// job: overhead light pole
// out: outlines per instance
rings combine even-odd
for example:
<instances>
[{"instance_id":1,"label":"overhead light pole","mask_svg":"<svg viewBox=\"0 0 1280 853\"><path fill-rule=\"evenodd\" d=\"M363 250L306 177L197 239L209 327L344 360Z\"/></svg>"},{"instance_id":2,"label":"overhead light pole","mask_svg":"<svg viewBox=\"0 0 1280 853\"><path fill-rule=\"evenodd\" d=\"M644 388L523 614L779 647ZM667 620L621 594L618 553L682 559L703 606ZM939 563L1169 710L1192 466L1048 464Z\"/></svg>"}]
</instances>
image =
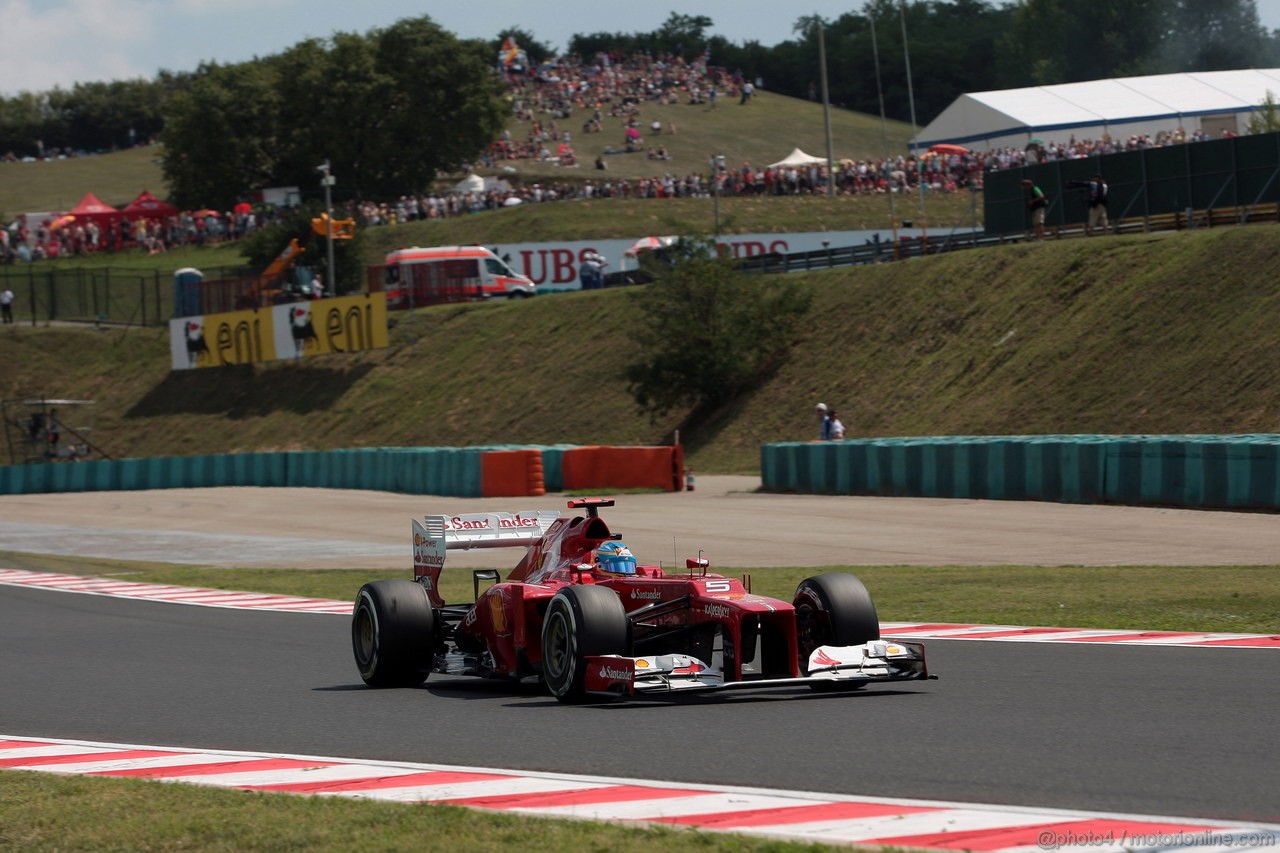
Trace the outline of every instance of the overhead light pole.
<instances>
[{"instance_id":1,"label":"overhead light pole","mask_svg":"<svg viewBox=\"0 0 1280 853\"><path fill-rule=\"evenodd\" d=\"M886 117L878 54L878 45L875 26L874 7L868 11L868 19L870 23L873 48L873 57L882 131L882 170L888 162L889 155ZM895 255L898 249L898 233L896 215L896 206L893 189L886 181L890 203L891 225Z\"/></svg>"},{"instance_id":2,"label":"overhead light pole","mask_svg":"<svg viewBox=\"0 0 1280 853\"><path fill-rule=\"evenodd\" d=\"M909 53L906 20L905 0L899 0L899 8L903 39L903 46L913 138L918 135L918 128L914 101L913 84ZM927 238L927 221L924 205L923 163L921 158L917 152L916 157L921 226Z\"/></svg>"},{"instance_id":3,"label":"overhead light pole","mask_svg":"<svg viewBox=\"0 0 1280 853\"><path fill-rule=\"evenodd\" d=\"M321 173L321 180L325 195L327 251L327 295L331 297L337 295L336 290L334 251L334 214L331 196L331 188L336 184L336 178L331 173L331 162L327 160L316 169Z\"/></svg>"},{"instance_id":4,"label":"overhead light pole","mask_svg":"<svg viewBox=\"0 0 1280 853\"><path fill-rule=\"evenodd\" d=\"M827 196L835 196L834 176L835 178L828 83L828 76L824 36L825 26L822 20L815 13L814 18L818 34L821 92L822 96L827 160Z\"/></svg>"}]
</instances>

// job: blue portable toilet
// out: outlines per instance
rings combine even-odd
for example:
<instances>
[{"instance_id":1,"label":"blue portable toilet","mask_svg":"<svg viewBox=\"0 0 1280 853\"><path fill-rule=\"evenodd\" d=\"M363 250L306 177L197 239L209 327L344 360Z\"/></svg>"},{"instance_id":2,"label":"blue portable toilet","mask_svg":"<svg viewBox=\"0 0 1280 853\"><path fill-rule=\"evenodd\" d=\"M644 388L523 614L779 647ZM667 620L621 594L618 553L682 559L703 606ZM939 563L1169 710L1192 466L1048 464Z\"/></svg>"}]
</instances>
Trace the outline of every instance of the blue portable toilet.
<instances>
[{"instance_id":1,"label":"blue portable toilet","mask_svg":"<svg viewBox=\"0 0 1280 853\"><path fill-rule=\"evenodd\" d=\"M202 312L200 294L200 289L203 282L203 274L195 268L181 268L174 273L174 284L173 317L177 318L199 316Z\"/></svg>"}]
</instances>

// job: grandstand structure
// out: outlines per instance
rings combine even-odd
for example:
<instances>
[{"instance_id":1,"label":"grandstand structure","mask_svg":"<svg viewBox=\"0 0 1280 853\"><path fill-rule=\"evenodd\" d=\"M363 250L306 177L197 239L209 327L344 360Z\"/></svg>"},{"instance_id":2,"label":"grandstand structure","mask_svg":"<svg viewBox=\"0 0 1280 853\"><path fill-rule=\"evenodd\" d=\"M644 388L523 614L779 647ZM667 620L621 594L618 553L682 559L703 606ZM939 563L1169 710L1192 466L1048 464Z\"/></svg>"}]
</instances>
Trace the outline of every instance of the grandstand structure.
<instances>
[{"instance_id":1,"label":"grandstand structure","mask_svg":"<svg viewBox=\"0 0 1280 853\"><path fill-rule=\"evenodd\" d=\"M1201 131L1213 140L1243 132L1253 112L1263 103L1269 92L1280 99L1280 68L1271 68L1142 76L962 94L910 141L912 150L944 143L961 145L976 150L1026 146L1037 140L1066 142L1071 135L1078 139L1122 138L1181 131L1188 136Z\"/></svg>"}]
</instances>

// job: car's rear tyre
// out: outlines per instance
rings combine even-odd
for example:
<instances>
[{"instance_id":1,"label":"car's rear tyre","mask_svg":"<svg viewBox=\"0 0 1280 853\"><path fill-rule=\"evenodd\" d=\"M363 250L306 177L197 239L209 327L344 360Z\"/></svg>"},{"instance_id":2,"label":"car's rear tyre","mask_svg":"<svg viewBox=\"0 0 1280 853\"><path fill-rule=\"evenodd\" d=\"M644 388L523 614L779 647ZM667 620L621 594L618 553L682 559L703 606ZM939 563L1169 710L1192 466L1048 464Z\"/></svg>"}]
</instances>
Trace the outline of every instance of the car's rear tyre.
<instances>
[{"instance_id":1,"label":"car's rear tyre","mask_svg":"<svg viewBox=\"0 0 1280 853\"><path fill-rule=\"evenodd\" d=\"M629 626L625 610L617 594L611 590L603 587L580 585L564 587L551 600L544 616L542 634L542 666L543 678L553 696L564 703L578 703L588 699L584 688L585 658L591 656L628 653Z\"/></svg>"},{"instance_id":2,"label":"car's rear tyre","mask_svg":"<svg viewBox=\"0 0 1280 853\"><path fill-rule=\"evenodd\" d=\"M355 661L362 678L369 686L381 688L417 686L427 679L431 669L434 623L434 615L424 588L420 584L405 580L385 580L364 584L357 595L352 618L352 642Z\"/></svg>"},{"instance_id":3,"label":"car's rear tyre","mask_svg":"<svg viewBox=\"0 0 1280 853\"><path fill-rule=\"evenodd\" d=\"M878 616L869 592L857 577L846 573L828 573L806 579L799 584L793 603L796 613L799 664L802 672L807 672L809 656L819 646L849 646L862 644L880 638ZM832 685L817 685L825 688Z\"/></svg>"}]
</instances>

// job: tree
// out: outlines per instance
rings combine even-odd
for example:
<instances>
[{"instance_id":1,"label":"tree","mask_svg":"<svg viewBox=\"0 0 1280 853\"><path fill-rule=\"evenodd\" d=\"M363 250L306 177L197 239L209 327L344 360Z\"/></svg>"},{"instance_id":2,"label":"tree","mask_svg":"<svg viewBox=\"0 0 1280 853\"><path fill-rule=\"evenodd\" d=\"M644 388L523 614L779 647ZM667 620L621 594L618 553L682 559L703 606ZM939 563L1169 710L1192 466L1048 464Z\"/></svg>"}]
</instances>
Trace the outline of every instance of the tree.
<instances>
[{"instance_id":1,"label":"tree","mask_svg":"<svg viewBox=\"0 0 1280 853\"><path fill-rule=\"evenodd\" d=\"M1268 88L1262 103L1249 119L1246 131L1250 134L1259 134L1280 131L1280 111L1278 107L1275 94Z\"/></svg>"},{"instance_id":2,"label":"tree","mask_svg":"<svg viewBox=\"0 0 1280 853\"><path fill-rule=\"evenodd\" d=\"M702 15L688 15L672 12L667 19L653 34L658 41L668 46L671 53L683 53L700 49L706 40L705 31L713 25L712 18Z\"/></svg>"},{"instance_id":3,"label":"tree","mask_svg":"<svg viewBox=\"0 0 1280 853\"><path fill-rule=\"evenodd\" d=\"M391 80L388 102L373 106L376 130L368 152L368 190L388 193L424 190L437 173L455 171L478 156L503 130L505 114L502 106L500 81L492 71L492 58L486 45L479 41L461 41L438 27L428 18L406 19L376 33L378 70Z\"/></svg>"},{"instance_id":4,"label":"tree","mask_svg":"<svg viewBox=\"0 0 1280 853\"><path fill-rule=\"evenodd\" d=\"M625 369L630 391L640 406L660 415L685 404L711 411L756 386L784 361L794 341L796 325L809 308L810 298L780 276L749 276L735 270L732 259L718 257L710 240L679 243L671 265L649 263L656 279L631 296L639 318L631 333L639 348L640 358Z\"/></svg>"},{"instance_id":5,"label":"tree","mask_svg":"<svg viewBox=\"0 0 1280 853\"><path fill-rule=\"evenodd\" d=\"M329 39L307 39L280 55L237 65L209 68L171 101L164 138L167 148L165 171L177 204L223 206L249 190L270 186L316 187L318 164L330 161L340 197L389 196L421 191L441 172L454 171L477 156L503 128L498 84L484 42L459 40L425 17L404 20L364 35L340 33Z\"/></svg>"},{"instance_id":6,"label":"tree","mask_svg":"<svg viewBox=\"0 0 1280 853\"><path fill-rule=\"evenodd\" d=\"M1211 71L1256 67L1265 64L1268 53L1268 37L1259 20L1254 0L1181 0L1175 3L1161 4L1167 6L1159 56L1160 71Z\"/></svg>"},{"instance_id":7,"label":"tree","mask_svg":"<svg viewBox=\"0 0 1280 853\"><path fill-rule=\"evenodd\" d=\"M289 244L291 239L297 239L304 250L297 264L317 270L325 268L327 254L327 237L314 231L312 220L323 212L323 204L312 202L294 208L270 224L247 237L244 242L244 254L250 265L258 269L266 268ZM366 269L361 256L365 229L357 228L353 238L334 240L334 258L336 293L329 296L361 291L366 287Z\"/></svg>"},{"instance_id":8,"label":"tree","mask_svg":"<svg viewBox=\"0 0 1280 853\"><path fill-rule=\"evenodd\" d=\"M211 206L228 209L244 190L272 186L277 167L280 111L275 66L265 59L225 66L211 65L202 67L187 89L175 95L170 101L162 140L166 146L163 169L173 203L188 209Z\"/></svg>"}]
</instances>

